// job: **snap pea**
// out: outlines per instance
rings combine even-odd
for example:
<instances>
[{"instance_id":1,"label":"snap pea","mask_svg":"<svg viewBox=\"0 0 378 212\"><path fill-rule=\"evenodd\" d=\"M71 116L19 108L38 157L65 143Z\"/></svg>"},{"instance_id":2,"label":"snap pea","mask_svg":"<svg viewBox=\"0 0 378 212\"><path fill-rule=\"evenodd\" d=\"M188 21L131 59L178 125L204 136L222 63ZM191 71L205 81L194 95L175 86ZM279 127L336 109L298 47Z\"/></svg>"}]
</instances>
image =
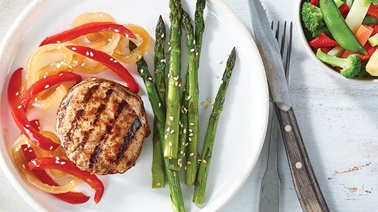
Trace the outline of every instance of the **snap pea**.
<instances>
[{"instance_id":1,"label":"snap pea","mask_svg":"<svg viewBox=\"0 0 378 212\"><path fill-rule=\"evenodd\" d=\"M323 17L324 21L333 37L337 41L339 45L348 50L354 52L362 53L363 54L367 54L366 50L360 43L346 23L337 6L333 0L319 0L319 4Z\"/></svg>"}]
</instances>

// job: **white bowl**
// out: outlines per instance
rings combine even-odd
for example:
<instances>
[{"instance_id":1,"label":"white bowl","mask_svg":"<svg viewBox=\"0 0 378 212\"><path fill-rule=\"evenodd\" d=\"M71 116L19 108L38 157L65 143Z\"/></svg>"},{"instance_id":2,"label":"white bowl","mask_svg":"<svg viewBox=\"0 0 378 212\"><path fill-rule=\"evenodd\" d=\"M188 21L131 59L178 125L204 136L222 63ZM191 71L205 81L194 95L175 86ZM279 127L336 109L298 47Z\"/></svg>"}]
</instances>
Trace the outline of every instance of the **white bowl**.
<instances>
[{"instance_id":1,"label":"white bowl","mask_svg":"<svg viewBox=\"0 0 378 212\"><path fill-rule=\"evenodd\" d=\"M304 30L302 25L301 16L301 9L302 3L306 0L294 0L294 9L293 9L295 29L296 29L298 37L307 55L324 70L331 75L348 81L349 82L370 83L374 83L378 82L378 79L366 78L356 78L350 79L345 77L335 70L331 68L322 62L316 57L315 53L309 45L304 33Z\"/></svg>"}]
</instances>

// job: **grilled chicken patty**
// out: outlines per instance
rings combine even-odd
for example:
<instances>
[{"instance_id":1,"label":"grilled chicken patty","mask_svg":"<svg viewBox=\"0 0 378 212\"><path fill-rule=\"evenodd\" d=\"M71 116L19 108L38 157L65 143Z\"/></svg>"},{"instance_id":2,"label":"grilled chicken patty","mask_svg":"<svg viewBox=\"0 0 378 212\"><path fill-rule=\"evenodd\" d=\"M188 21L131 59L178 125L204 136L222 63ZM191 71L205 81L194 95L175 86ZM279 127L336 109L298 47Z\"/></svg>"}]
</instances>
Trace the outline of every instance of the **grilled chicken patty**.
<instances>
[{"instance_id":1,"label":"grilled chicken patty","mask_svg":"<svg viewBox=\"0 0 378 212\"><path fill-rule=\"evenodd\" d=\"M102 79L92 78L83 81L71 88L68 93L62 101L57 112L57 118L56 131L61 144L66 151L67 157L77 165L82 170L101 175L119 173L123 173L135 165L136 161L140 154L144 138L150 134L150 129L143 103L139 95L135 94L127 88L115 82Z\"/></svg>"}]
</instances>

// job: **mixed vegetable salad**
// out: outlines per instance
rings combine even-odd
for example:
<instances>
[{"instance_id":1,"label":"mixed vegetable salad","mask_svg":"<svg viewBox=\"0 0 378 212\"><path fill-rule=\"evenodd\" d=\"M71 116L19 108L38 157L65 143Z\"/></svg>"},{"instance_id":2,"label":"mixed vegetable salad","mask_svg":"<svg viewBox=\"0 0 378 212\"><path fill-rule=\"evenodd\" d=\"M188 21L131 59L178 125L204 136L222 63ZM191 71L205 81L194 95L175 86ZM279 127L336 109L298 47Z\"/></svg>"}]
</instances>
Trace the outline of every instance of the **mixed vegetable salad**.
<instances>
[{"instance_id":1,"label":"mixed vegetable salad","mask_svg":"<svg viewBox=\"0 0 378 212\"><path fill-rule=\"evenodd\" d=\"M378 76L378 51L376 51L378 44L378 0L305 0L302 5L301 10L301 20L308 43L315 53L317 58L324 63L328 65L341 74L346 78L374 78Z\"/></svg>"}]
</instances>

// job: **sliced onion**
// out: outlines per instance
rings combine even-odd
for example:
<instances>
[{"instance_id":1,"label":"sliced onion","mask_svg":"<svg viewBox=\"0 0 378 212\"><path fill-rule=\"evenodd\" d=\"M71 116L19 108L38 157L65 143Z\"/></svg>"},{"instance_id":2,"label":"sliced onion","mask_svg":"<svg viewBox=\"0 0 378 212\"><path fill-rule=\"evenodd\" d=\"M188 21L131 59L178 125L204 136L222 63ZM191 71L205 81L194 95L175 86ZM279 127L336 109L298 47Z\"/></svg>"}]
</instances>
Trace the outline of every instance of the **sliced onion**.
<instances>
[{"instance_id":1,"label":"sliced onion","mask_svg":"<svg viewBox=\"0 0 378 212\"><path fill-rule=\"evenodd\" d=\"M32 104L33 107L46 110L51 108L59 104L65 96L67 93L69 89L63 84L62 84L55 88L53 87L49 89L55 89L55 91L54 91L48 95L44 95L42 94L42 97L37 97L33 103ZM45 99L43 96L46 96Z\"/></svg>"},{"instance_id":2,"label":"sliced onion","mask_svg":"<svg viewBox=\"0 0 378 212\"><path fill-rule=\"evenodd\" d=\"M131 39L137 46L137 48L130 52L131 51L125 50L124 46L128 48L128 38L124 37L122 41L120 42L121 46L119 45L117 48L116 52L114 52L113 57L122 62L128 64L132 64L140 60L144 54L148 51L150 42L150 37L148 33L143 27L136 25L130 24L124 25L131 30L138 38L137 40Z\"/></svg>"},{"instance_id":3,"label":"sliced onion","mask_svg":"<svg viewBox=\"0 0 378 212\"><path fill-rule=\"evenodd\" d=\"M75 177L72 177L69 181L69 182L63 185L57 186L51 186L40 181L27 167L28 167L23 155L22 151L28 151L28 149L22 149L20 148L22 144L29 144L31 143L25 136L21 135L20 136L16 141L15 144L12 149L13 159L14 162L16 166L20 171L23 175L22 176L29 182L34 186L46 192L54 194L65 193L73 190L81 181L81 180Z\"/></svg>"}]
</instances>

